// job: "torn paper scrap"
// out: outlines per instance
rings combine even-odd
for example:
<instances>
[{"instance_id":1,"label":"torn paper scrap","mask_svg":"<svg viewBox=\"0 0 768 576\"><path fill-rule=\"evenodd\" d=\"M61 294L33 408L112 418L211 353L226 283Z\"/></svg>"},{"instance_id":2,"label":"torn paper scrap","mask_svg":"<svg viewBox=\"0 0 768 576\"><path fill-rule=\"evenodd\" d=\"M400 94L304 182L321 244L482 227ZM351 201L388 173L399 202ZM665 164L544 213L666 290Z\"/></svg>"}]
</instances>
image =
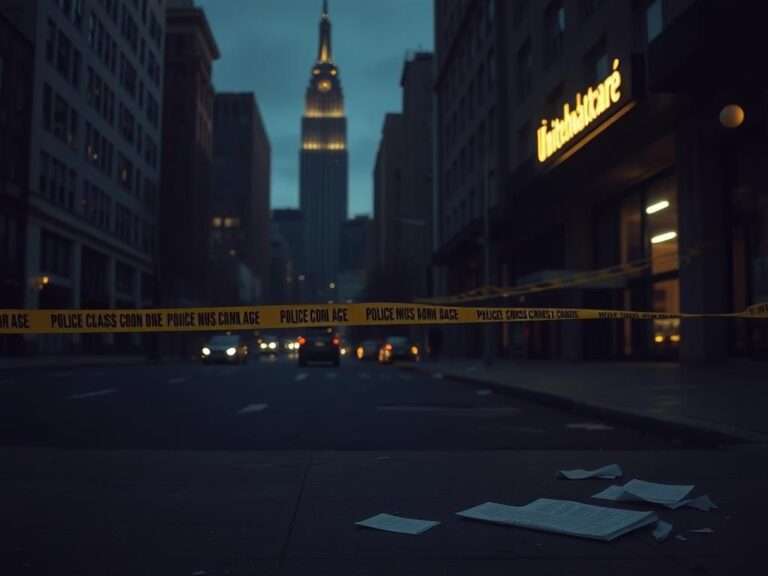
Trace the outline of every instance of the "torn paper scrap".
<instances>
[{"instance_id":1,"label":"torn paper scrap","mask_svg":"<svg viewBox=\"0 0 768 576\"><path fill-rule=\"evenodd\" d=\"M652 534L657 542L663 542L668 537L671 532L673 526L669 523L662 521L658 521L657 525Z\"/></svg>"},{"instance_id":2,"label":"torn paper scrap","mask_svg":"<svg viewBox=\"0 0 768 576\"><path fill-rule=\"evenodd\" d=\"M689 531L689 532L696 533L713 533L715 532L712 528L708 527L703 528L690 530Z\"/></svg>"},{"instance_id":3,"label":"torn paper scrap","mask_svg":"<svg viewBox=\"0 0 768 576\"><path fill-rule=\"evenodd\" d=\"M415 535L420 534L441 523L440 522L405 518L382 513L372 517L355 523L357 525L385 531Z\"/></svg>"},{"instance_id":4,"label":"torn paper scrap","mask_svg":"<svg viewBox=\"0 0 768 576\"><path fill-rule=\"evenodd\" d=\"M678 540L683 541L687 541L687 538L682 534L678 534L674 537Z\"/></svg>"},{"instance_id":5,"label":"torn paper scrap","mask_svg":"<svg viewBox=\"0 0 768 576\"><path fill-rule=\"evenodd\" d=\"M696 508L705 512L718 507L705 495L694 498L685 498L696 487L692 485L676 485L655 483L635 479L622 486L613 485L592 496L594 498L622 502L640 501L663 505L671 509L675 509L685 506Z\"/></svg>"},{"instance_id":6,"label":"torn paper scrap","mask_svg":"<svg viewBox=\"0 0 768 576\"><path fill-rule=\"evenodd\" d=\"M542 498L523 506L512 506L490 502L456 513L460 516L476 520L599 540L610 541L624 534L657 521L656 515L652 512L642 512L589 505L571 501Z\"/></svg>"},{"instance_id":7,"label":"torn paper scrap","mask_svg":"<svg viewBox=\"0 0 768 576\"><path fill-rule=\"evenodd\" d=\"M619 465L615 464L609 464L609 465L593 470L574 469L572 470L558 470L555 475L555 477L562 477L573 480L587 479L590 478L613 479L623 476L623 472Z\"/></svg>"}]
</instances>

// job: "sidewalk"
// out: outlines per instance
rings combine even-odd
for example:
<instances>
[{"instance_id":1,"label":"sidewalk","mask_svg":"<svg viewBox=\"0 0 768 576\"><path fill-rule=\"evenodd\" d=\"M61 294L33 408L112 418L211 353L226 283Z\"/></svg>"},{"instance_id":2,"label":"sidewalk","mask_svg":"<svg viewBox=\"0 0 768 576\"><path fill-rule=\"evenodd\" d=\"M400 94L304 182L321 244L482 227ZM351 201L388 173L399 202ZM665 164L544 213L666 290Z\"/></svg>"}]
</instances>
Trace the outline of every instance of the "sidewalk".
<instances>
[{"instance_id":1,"label":"sidewalk","mask_svg":"<svg viewBox=\"0 0 768 576\"><path fill-rule=\"evenodd\" d=\"M417 365L400 365L401 368L441 374L445 377L470 382L479 386L498 389L532 400L583 410L597 416L692 437L721 442L768 442L768 419L765 414L768 403L768 364L746 361L736 361L720 366L684 366L668 363L574 363L527 360L494 360L492 367L485 366L482 359L447 359L436 362L425 361Z\"/></svg>"}]
</instances>

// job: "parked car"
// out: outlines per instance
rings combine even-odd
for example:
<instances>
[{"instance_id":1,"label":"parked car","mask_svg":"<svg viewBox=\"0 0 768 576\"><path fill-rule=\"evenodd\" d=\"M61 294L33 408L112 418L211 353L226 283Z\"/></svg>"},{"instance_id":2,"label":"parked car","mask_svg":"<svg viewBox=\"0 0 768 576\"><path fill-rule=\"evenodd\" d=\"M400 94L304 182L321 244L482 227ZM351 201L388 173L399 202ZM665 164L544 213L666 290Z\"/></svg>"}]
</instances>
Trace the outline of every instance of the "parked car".
<instances>
[{"instance_id":1,"label":"parked car","mask_svg":"<svg viewBox=\"0 0 768 576\"><path fill-rule=\"evenodd\" d=\"M280 351L280 343L279 339L275 336L269 335L264 335L258 338L257 342L259 349L259 353L262 354L277 355Z\"/></svg>"},{"instance_id":2,"label":"parked car","mask_svg":"<svg viewBox=\"0 0 768 576\"><path fill-rule=\"evenodd\" d=\"M231 335L216 335L209 339L201 348L201 359L202 363L222 362L246 364L248 356L248 347L239 335Z\"/></svg>"},{"instance_id":3,"label":"parked car","mask_svg":"<svg viewBox=\"0 0 768 576\"><path fill-rule=\"evenodd\" d=\"M356 355L357 359L362 361L367 360L377 360L380 347L379 341L371 340L364 340L356 349Z\"/></svg>"},{"instance_id":4,"label":"parked car","mask_svg":"<svg viewBox=\"0 0 768 576\"><path fill-rule=\"evenodd\" d=\"M332 328L310 328L305 331L303 335L298 338L299 347L298 354L298 366L305 366L310 362L332 362L334 366L340 366L340 340Z\"/></svg>"},{"instance_id":5,"label":"parked car","mask_svg":"<svg viewBox=\"0 0 768 576\"><path fill-rule=\"evenodd\" d=\"M396 360L400 360L419 361L420 357L420 351L417 345L406 337L398 336L394 336L388 338L380 348L378 355L378 361L381 363L390 363Z\"/></svg>"}]
</instances>

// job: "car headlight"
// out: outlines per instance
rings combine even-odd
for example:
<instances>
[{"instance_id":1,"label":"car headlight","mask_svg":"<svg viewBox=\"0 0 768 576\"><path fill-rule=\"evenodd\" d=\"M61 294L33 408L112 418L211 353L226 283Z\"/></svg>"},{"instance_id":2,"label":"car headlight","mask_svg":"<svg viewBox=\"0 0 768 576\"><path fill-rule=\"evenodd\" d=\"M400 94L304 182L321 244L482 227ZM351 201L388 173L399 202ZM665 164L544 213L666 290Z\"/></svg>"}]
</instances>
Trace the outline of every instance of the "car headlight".
<instances>
[{"instance_id":1,"label":"car headlight","mask_svg":"<svg viewBox=\"0 0 768 576\"><path fill-rule=\"evenodd\" d=\"M263 342L260 344L260 348L262 349L266 349L267 347L267 343Z\"/></svg>"},{"instance_id":2,"label":"car headlight","mask_svg":"<svg viewBox=\"0 0 768 576\"><path fill-rule=\"evenodd\" d=\"M207 356L208 356L212 353L211 352L210 348L206 347L203 347L201 353L202 351L202 355Z\"/></svg>"},{"instance_id":3,"label":"car headlight","mask_svg":"<svg viewBox=\"0 0 768 576\"><path fill-rule=\"evenodd\" d=\"M270 342L269 344L269 348L273 350L276 349L277 345L275 342Z\"/></svg>"},{"instance_id":4,"label":"car headlight","mask_svg":"<svg viewBox=\"0 0 768 576\"><path fill-rule=\"evenodd\" d=\"M234 347L231 347L226 350L226 352L227 356L231 356L229 357L236 355L237 351L238 350Z\"/></svg>"},{"instance_id":5,"label":"car headlight","mask_svg":"<svg viewBox=\"0 0 768 576\"><path fill-rule=\"evenodd\" d=\"M411 346L410 350L412 355L418 355L419 351L417 346Z\"/></svg>"}]
</instances>

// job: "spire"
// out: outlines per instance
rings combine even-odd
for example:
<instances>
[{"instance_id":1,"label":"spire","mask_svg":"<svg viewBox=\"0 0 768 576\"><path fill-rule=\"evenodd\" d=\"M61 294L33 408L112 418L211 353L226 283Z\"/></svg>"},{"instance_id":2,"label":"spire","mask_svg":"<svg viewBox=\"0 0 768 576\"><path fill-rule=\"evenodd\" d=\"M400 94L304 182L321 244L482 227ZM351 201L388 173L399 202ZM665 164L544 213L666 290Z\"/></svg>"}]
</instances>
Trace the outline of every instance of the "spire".
<instances>
[{"instance_id":1,"label":"spire","mask_svg":"<svg viewBox=\"0 0 768 576\"><path fill-rule=\"evenodd\" d=\"M328 4L327 0L323 0L323 10L321 15L320 30L320 41L318 59L318 63L332 63L333 59L331 53L331 28L328 10Z\"/></svg>"}]
</instances>

